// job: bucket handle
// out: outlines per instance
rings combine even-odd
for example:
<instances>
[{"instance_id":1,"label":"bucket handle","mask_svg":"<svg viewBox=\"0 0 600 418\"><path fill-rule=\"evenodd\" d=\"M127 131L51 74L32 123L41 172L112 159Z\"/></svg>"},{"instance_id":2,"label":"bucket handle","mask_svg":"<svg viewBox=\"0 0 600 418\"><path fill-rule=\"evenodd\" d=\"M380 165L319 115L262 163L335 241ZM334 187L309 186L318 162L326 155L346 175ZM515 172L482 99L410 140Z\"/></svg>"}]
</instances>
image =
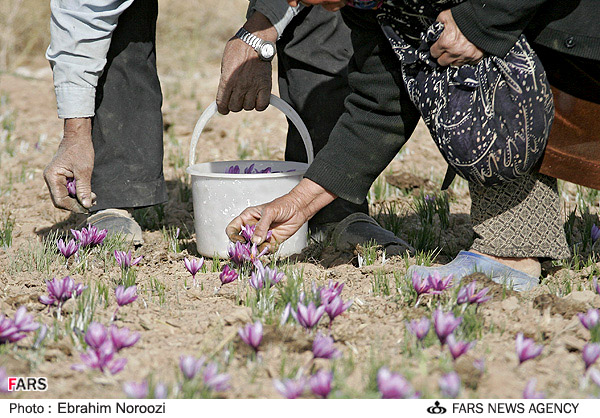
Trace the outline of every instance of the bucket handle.
<instances>
[{"instance_id":1,"label":"bucket handle","mask_svg":"<svg viewBox=\"0 0 600 418\"><path fill-rule=\"evenodd\" d=\"M298 130L300 134L304 144L308 160L308 164L311 164L314 158L314 152L311 138L307 128L297 112L287 103L275 95L271 94L269 103L285 114L288 119L291 120L294 125ZM192 136L189 156L190 166L195 164L196 147L201 134L209 120L217 113L217 104L216 101L208 106L202 114L195 126Z\"/></svg>"}]
</instances>

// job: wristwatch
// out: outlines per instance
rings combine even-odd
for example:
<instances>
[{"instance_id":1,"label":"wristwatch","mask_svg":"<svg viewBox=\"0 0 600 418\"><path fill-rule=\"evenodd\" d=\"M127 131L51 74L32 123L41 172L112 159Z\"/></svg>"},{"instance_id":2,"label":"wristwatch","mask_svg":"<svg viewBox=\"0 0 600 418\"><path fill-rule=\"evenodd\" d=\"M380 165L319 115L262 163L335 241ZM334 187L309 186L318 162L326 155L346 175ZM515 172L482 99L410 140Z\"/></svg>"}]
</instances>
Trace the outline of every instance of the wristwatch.
<instances>
[{"instance_id":1,"label":"wristwatch","mask_svg":"<svg viewBox=\"0 0 600 418\"><path fill-rule=\"evenodd\" d=\"M260 60L265 61L271 61L275 55L276 51L276 47L274 43L269 41L264 40L254 35L241 27L235 36L243 41L254 49L258 54Z\"/></svg>"}]
</instances>

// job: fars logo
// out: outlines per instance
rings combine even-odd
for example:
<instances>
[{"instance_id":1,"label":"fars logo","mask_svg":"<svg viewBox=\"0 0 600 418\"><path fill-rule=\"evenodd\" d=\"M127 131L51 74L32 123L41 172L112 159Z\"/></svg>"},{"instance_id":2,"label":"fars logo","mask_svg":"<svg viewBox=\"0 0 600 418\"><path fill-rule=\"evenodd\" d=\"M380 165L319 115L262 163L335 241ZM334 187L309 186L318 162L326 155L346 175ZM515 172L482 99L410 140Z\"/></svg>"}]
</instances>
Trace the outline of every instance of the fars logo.
<instances>
[{"instance_id":1,"label":"fars logo","mask_svg":"<svg viewBox=\"0 0 600 418\"><path fill-rule=\"evenodd\" d=\"M21 391L46 391L48 387L47 378L45 377L8 377L8 389L10 392Z\"/></svg>"}]
</instances>

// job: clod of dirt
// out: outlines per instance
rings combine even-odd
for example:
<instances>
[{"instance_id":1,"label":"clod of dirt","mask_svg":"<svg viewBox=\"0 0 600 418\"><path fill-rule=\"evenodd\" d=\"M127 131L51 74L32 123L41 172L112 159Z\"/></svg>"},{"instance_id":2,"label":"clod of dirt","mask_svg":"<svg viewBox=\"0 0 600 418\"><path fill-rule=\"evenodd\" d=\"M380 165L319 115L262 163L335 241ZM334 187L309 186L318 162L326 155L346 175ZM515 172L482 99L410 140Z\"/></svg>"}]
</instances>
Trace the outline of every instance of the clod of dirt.
<instances>
[{"instance_id":1,"label":"clod of dirt","mask_svg":"<svg viewBox=\"0 0 600 418\"><path fill-rule=\"evenodd\" d=\"M512 296L502 301L501 305L503 310L510 313L518 309L519 308L519 304L518 299L514 296Z\"/></svg>"},{"instance_id":2,"label":"clod of dirt","mask_svg":"<svg viewBox=\"0 0 600 418\"><path fill-rule=\"evenodd\" d=\"M475 280L479 286L484 287L489 287L490 289L488 295L492 297L493 300L500 300L508 298L512 296L517 297L518 293L515 291L506 288L502 285L492 281L489 277L482 273L473 273L462 278L461 281L463 284L467 284Z\"/></svg>"},{"instance_id":3,"label":"clod of dirt","mask_svg":"<svg viewBox=\"0 0 600 418\"><path fill-rule=\"evenodd\" d=\"M481 371L474 365L474 359L469 356L463 356L456 360L455 365L455 370L459 375L464 385L469 388L476 390L479 383L481 379L482 375Z\"/></svg>"},{"instance_id":4,"label":"clod of dirt","mask_svg":"<svg viewBox=\"0 0 600 418\"><path fill-rule=\"evenodd\" d=\"M224 322L228 325L245 324L252 322L252 315L251 317L252 312L250 308L243 308L235 308L234 310L223 317Z\"/></svg>"},{"instance_id":5,"label":"clod of dirt","mask_svg":"<svg viewBox=\"0 0 600 418\"><path fill-rule=\"evenodd\" d=\"M593 306L597 307L599 301L600 303L600 298L597 294L590 290L586 290L582 291L574 291L569 294L564 298L570 302L585 304L589 306Z\"/></svg>"},{"instance_id":6,"label":"clod of dirt","mask_svg":"<svg viewBox=\"0 0 600 418\"><path fill-rule=\"evenodd\" d=\"M585 312L587 309L587 305L580 301L569 300L566 298L562 299L552 294L544 294L536 297L533 301L533 307L541 311L542 313L549 309L551 315L558 314L568 319L569 319L579 312Z\"/></svg>"},{"instance_id":7,"label":"clod of dirt","mask_svg":"<svg viewBox=\"0 0 600 418\"><path fill-rule=\"evenodd\" d=\"M433 191L437 189L436 185L430 180L416 175L411 173L405 172L384 176L387 183L402 190L409 191L415 191L420 189L426 191Z\"/></svg>"}]
</instances>

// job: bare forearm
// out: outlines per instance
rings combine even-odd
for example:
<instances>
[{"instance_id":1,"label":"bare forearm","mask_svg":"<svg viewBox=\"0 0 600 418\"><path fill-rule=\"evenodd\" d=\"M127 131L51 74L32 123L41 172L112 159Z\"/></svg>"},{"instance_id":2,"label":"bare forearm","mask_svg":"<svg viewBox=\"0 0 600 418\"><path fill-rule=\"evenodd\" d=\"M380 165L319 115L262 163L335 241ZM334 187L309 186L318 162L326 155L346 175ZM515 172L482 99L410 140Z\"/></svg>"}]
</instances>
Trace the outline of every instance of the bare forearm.
<instances>
[{"instance_id":1,"label":"bare forearm","mask_svg":"<svg viewBox=\"0 0 600 418\"><path fill-rule=\"evenodd\" d=\"M296 200L298 209L303 210L307 220L313 217L317 212L337 198L338 197L313 181L305 178L290 192L290 196Z\"/></svg>"}]
</instances>

